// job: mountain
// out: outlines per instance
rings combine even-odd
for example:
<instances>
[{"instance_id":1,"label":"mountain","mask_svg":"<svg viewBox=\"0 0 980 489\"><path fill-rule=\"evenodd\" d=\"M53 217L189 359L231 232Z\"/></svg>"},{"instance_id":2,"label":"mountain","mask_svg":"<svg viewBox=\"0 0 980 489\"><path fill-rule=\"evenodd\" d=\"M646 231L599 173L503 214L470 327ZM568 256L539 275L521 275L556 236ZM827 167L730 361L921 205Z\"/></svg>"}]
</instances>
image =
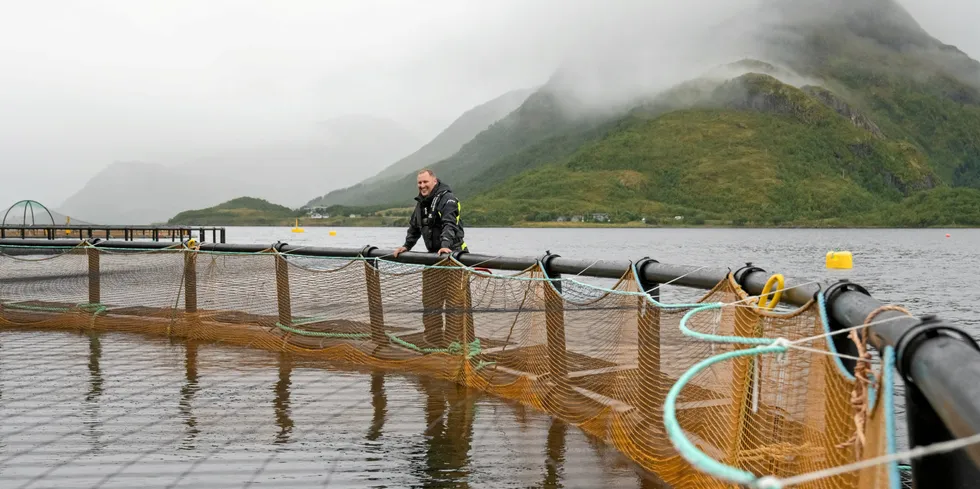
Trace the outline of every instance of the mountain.
<instances>
[{"instance_id":1,"label":"mountain","mask_svg":"<svg viewBox=\"0 0 980 489\"><path fill-rule=\"evenodd\" d=\"M557 138L553 147L540 156L549 158L563 151L570 152L584 140L589 138L592 131L606 120L605 116L581 116L571 114L561 99L546 86L534 92L515 110L502 119L495 122L461 147L453 156L429 165L438 176L452 183L454 189L471 193L492 183L482 178L489 177L495 182L519 172L533 163L524 161L511 161L507 169L487 176L484 171L496 162L501 162L550 138ZM409 173L400 178L358 185L347 190L342 199L323 199L316 201L317 205L341 204L350 206L381 205L402 206L416 195L414 173Z\"/></svg>"},{"instance_id":2,"label":"mountain","mask_svg":"<svg viewBox=\"0 0 980 489\"><path fill-rule=\"evenodd\" d=\"M434 164L452 156L478 134L519 107L534 90L528 89L520 89L511 91L465 112L431 141L413 153L393 163L377 174L353 186L333 191L308 203L309 206L325 206L363 201L357 197L369 187L400 179L410 174L414 179L414 172L420 169Z\"/></svg>"},{"instance_id":3,"label":"mountain","mask_svg":"<svg viewBox=\"0 0 980 489\"><path fill-rule=\"evenodd\" d=\"M708 70L702 75L660 91L620 98L606 111L580 110L585 104L563 87L569 78L560 72L509 115L475 137L451 157L433 166L439 177L448 181L470 210L464 218L471 224L505 224L608 212L618 221L646 217L662 222L680 214L688 219L762 223L922 225L970 218L972 207L980 204L980 72L980 63L932 37L894 0L765 0L759 9L746 12L712 33L719 51L730 44L754 56ZM411 177L363 187L346 202L361 205L405 205L415 193ZM924 222L916 216L923 212L936 217ZM937 208L955 211L950 215L934 212Z\"/></svg>"},{"instance_id":4,"label":"mountain","mask_svg":"<svg viewBox=\"0 0 980 489\"><path fill-rule=\"evenodd\" d=\"M292 219L299 217L301 213L284 206L271 203L265 200L252 197L240 197L206 209L188 210L179 213L167 221L167 224L176 225L223 226L238 226L247 225L251 226L292 224Z\"/></svg>"},{"instance_id":5,"label":"mountain","mask_svg":"<svg viewBox=\"0 0 980 489\"><path fill-rule=\"evenodd\" d=\"M173 166L143 162L119 162L109 165L60 206L60 210L91 222L107 224L143 224L164 221L184 209L209 207L242 195L250 195L291 206L298 207L325 188L342 188L378 171L385 164L417 148L421 142L413 132L389 120L367 116L354 115L327 120L318 124L304 140L236 149L203 156L191 162Z\"/></svg>"},{"instance_id":6,"label":"mountain","mask_svg":"<svg viewBox=\"0 0 980 489\"><path fill-rule=\"evenodd\" d=\"M523 173L469 201L469 222L477 224L503 224L521 220L553 220L560 216L608 213L615 223L648 217L669 218L679 215L698 221L708 220L759 221L777 224L794 221L811 222L845 215L901 200L907 193L935 187L936 175L924 163L927 157L908 143L881 140L805 91L783 83L770 75L750 73L719 84L706 99L691 108L651 113L649 108L635 111L601 139L582 145L577 151L560 161Z\"/></svg>"},{"instance_id":7,"label":"mountain","mask_svg":"<svg viewBox=\"0 0 980 489\"><path fill-rule=\"evenodd\" d=\"M83 188L67 199L58 209L63 213L88 222L102 224L147 224L164 220L183 209L190 203L199 201L201 195L208 195L210 189L197 179L189 178L164 165L144 162L117 162L108 166L88 181Z\"/></svg>"},{"instance_id":8,"label":"mountain","mask_svg":"<svg viewBox=\"0 0 980 489\"><path fill-rule=\"evenodd\" d=\"M463 145L492 124L504 117L522 104L533 91L532 89L520 89L511 91L465 112L431 141L412 154L387 167L377 175L365 181L367 183L401 177L449 157L456 153Z\"/></svg>"},{"instance_id":9,"label":"mountain","mask_svg":"<svg viewBox=\"0 0 980 489\"><path fill-rule=\"evenodd\" d=\"M233 196L252 195L296 207L303 205L313 196L322 194L324 188L333 189L349 186L377 172L390 162L418 148L423 142L414 132L393 121L365 115L350 115L322 121L315 126L305 140L258 147L245 147L203 157L176 168L185 173L214 182L228 181L230 187L234 184L234 191L225 194L224 200ZM209 205L221 201L212 199ZM269 181L272 173L277 177Z\"/></svg>"},{"instance_id":10,"label":"mountain","mask_svg":"<svg viewBox=\"0 0 980 489\"><path fill-rule=\"evenodd\" d=\"M980 130L980 64L955 47L943 43L926 33L905 9L893 0L862 0L855 2L835 0L827 4L828 9L818 9L806 2L781 2L757 35L767 57L801 73L825 80L825 88L851 100L873 120L877 121L887 137L907 140L925 151L938 174L948 185L980 187Z\"/></svg>"}]
</instances>

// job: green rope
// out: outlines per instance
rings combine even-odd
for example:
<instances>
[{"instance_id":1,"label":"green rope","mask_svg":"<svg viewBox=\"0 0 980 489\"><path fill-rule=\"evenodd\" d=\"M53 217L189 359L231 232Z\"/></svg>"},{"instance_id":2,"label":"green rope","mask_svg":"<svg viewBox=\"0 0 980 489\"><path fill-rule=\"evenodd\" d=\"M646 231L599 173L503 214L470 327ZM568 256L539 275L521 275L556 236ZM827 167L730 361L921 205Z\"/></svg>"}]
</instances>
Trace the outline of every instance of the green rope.
<instances>
[{"instance_id":1,"label":"green rope","mask_svg":"<svg viewBox=\"0 0 980 489\"><path fill-rule=\"evenodd\" d=\"M404 347L423 353L437 353L462 354L463 351L462 344L457 341L452 342L447 348L422 348L389 333L386 333L392 342ZM468 359L480 354L481 349L480 344L480 339L476 338L474 341L468 344L468 352L467 357Z\"/></svg>"},{"instance_id":2,"label":"green rope","mask_svg":"<svg viewBox=\"0 0 980 489\"><path fill-rule=\"evenodd\" d=\"M74 309L79 309L83 311L93 313L93 315L103 314L107 311L107 307L103 304L99 303L83 303L77 304L74 308L70 307L35 306L22 304L10 303L6 303L2 306L6 308L44 312L70 312Z\"/></svg>"},{"instance_id":3,"label":"green rope","mask_svg":"<svg viewBox=\"0 0 980 489\"><path fill-rule=\"evenodd\" d=\"M36 306L8 303L10 304L4 304L4 308L15 309L32 311L49 312L69 312L71 308L52 307L42 306Z\"/></svg>"},{"instance_id":4,"label":"green rope","mask_svg":"<svg viewBox=\"0 0 980 489\"><path fill-rule=\"evenodd\" d=\"M285 331L302 336L353 339L361 339L370 337L370 333L346 333L324 332L303 330L294 328L284 325L277 321L276 326Z\"/></svg>"},{"instance_id":5,"label":"green rope","mask_svg":"<svg viewBox=\"0 0 980 489\"><path fill-rule=\"evenodd\" d=\"M84 311L93 313L95 315L103 314L107 311L107 307L103 304L99 303L82 303L75 306Z\"/></svg>"},{"instance_id":6,"label":"green rope","mask_svg":"<svg viewBox=\"0 0 980 489\"><path fill-rule=\"evenodd\" d=\"M343 333L312 331L299 329L284 325L277 321L276 326L284 331L303 336L349 339L364 339L372 337L370 333ZM429 354L434 353L462 354L463 348L461 343L454 341L446 348L423 348L402 339L391 333L385 332L386 336L394 343L417 352ZM476 338L474 341L468 344L468 350L467 359L471 358L481 353L480 339ZM294 322L295 325L309 324L322 321L321 319L313 318L307 318Z\"/></svg>"}]
</instances>

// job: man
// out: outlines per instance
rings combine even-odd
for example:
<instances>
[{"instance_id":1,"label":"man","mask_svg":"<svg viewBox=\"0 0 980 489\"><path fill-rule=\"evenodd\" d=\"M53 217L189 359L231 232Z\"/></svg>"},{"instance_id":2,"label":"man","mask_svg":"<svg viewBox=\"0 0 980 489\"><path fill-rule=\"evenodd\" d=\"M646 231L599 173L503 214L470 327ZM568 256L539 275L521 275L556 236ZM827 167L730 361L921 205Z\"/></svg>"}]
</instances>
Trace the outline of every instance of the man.
<instances>
[{"instance_id":1,"label":"man","mask_svg":"<svg viewBox=\"0 0 980 489\"><path fill-rule=\"evenodd\" d=\"M468 252L464 237L463 223L460 218L460 204L448 185L438 180L434 172L428 168L417 173L417 185L419 192L414 210L410 218L409 226L404 244L393 252L394 258L406 251L411 250L421 237L428 252L435 252L441 255L456 252ZM444 268L431 268L422 271L422 292L424 337L427 343L443 348L453 341L473 341L473 324L470 315L462 315L463 304L449 304L451 309L461 312L443 315L446 305L453 297L468 304L470 300L468 275L462 272ZM462 294L453 294L458 288L462 288Z\"/></svg>"},{"instance_id":2,"label":"man","mask_svg":"<svg viewBox=\"0 0 980 489\"><path fill-rule=\"evenodd\" d=\"M428 252L441 254L459 251L468 252L464 237L463 225L460 219L460 204L448 185L438 180L432 170L424 169L417 174L417 185L419 190L414 211L411 215L405 243L392 253L396 258L400 253L411 250L421 236Z\"/></svg>"}]
</instances>

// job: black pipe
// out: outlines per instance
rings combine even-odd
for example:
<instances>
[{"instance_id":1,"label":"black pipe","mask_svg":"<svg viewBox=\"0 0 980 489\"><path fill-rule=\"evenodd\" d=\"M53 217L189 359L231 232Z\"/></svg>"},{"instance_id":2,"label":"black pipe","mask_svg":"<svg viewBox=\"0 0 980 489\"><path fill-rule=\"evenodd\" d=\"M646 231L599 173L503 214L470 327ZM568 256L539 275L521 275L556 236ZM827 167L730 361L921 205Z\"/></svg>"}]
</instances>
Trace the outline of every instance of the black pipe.
<instances>
[{"instance_id":1,"label":"black pipe","mask_svg":"<svg viewBox=\"0 0 980 489\"><path fill-rule=\"evenodd\" d=\"M915 350L915 358L908 373L909 378L917 379L914 383L906 379L906 416L910 445L922 446L974 435L980 431L974 407L980 403L980 386L975 380L980 377L980 362L976 362L977 350L958 339L942 335L930 341L924 341ZM914 487L919 488L929 487L963 489L976 487L980 477L977 465L980 455L980 446L974 444L954 452L932 455L911 460ZM932 399L943 399L939 404Z\"/></svg>"}]
</instances>

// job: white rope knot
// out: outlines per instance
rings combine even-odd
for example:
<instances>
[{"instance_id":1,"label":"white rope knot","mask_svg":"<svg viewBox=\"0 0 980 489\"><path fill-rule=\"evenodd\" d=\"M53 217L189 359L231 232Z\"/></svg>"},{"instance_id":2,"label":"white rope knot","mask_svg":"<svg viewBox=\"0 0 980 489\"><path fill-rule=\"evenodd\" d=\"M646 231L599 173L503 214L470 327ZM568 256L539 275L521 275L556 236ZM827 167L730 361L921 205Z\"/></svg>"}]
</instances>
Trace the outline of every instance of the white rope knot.
<instances>
[{"instance_id":1,"label":"white rope knot","mask_svg":"<svg viewBox=\"0 0 980 489\"><path fill-rule=\"evenodd\" d=\"M765 476L756 480L754 486L755 489L783 489L783 485L781 481L777 478L773 476Z\"/></svg>"},{"instance_id":2,"label":"white rope knot","mask_svg":"<svg viewBox=\"0 0 980 489\"><path fill-rule=\"evenodd\" d=\"M774 340L769 346L782 348L785 350L791 349L792 344L789 340L785 338L779 337ZM777 362L781 364L785 363L786 357L786 350L777 354Z\"/></svg>"},{"instance_id":3,"label":"white rope knot","mask_svg":"<svg viewBox=\"0 0 980 489\"><path fill-rule=\"evenodd\" d=\"M774 339L770 346L786 348L786 349L790 348L792 344L789 339L784 338L781 337Z\"/></svg>"}]
</instances>

